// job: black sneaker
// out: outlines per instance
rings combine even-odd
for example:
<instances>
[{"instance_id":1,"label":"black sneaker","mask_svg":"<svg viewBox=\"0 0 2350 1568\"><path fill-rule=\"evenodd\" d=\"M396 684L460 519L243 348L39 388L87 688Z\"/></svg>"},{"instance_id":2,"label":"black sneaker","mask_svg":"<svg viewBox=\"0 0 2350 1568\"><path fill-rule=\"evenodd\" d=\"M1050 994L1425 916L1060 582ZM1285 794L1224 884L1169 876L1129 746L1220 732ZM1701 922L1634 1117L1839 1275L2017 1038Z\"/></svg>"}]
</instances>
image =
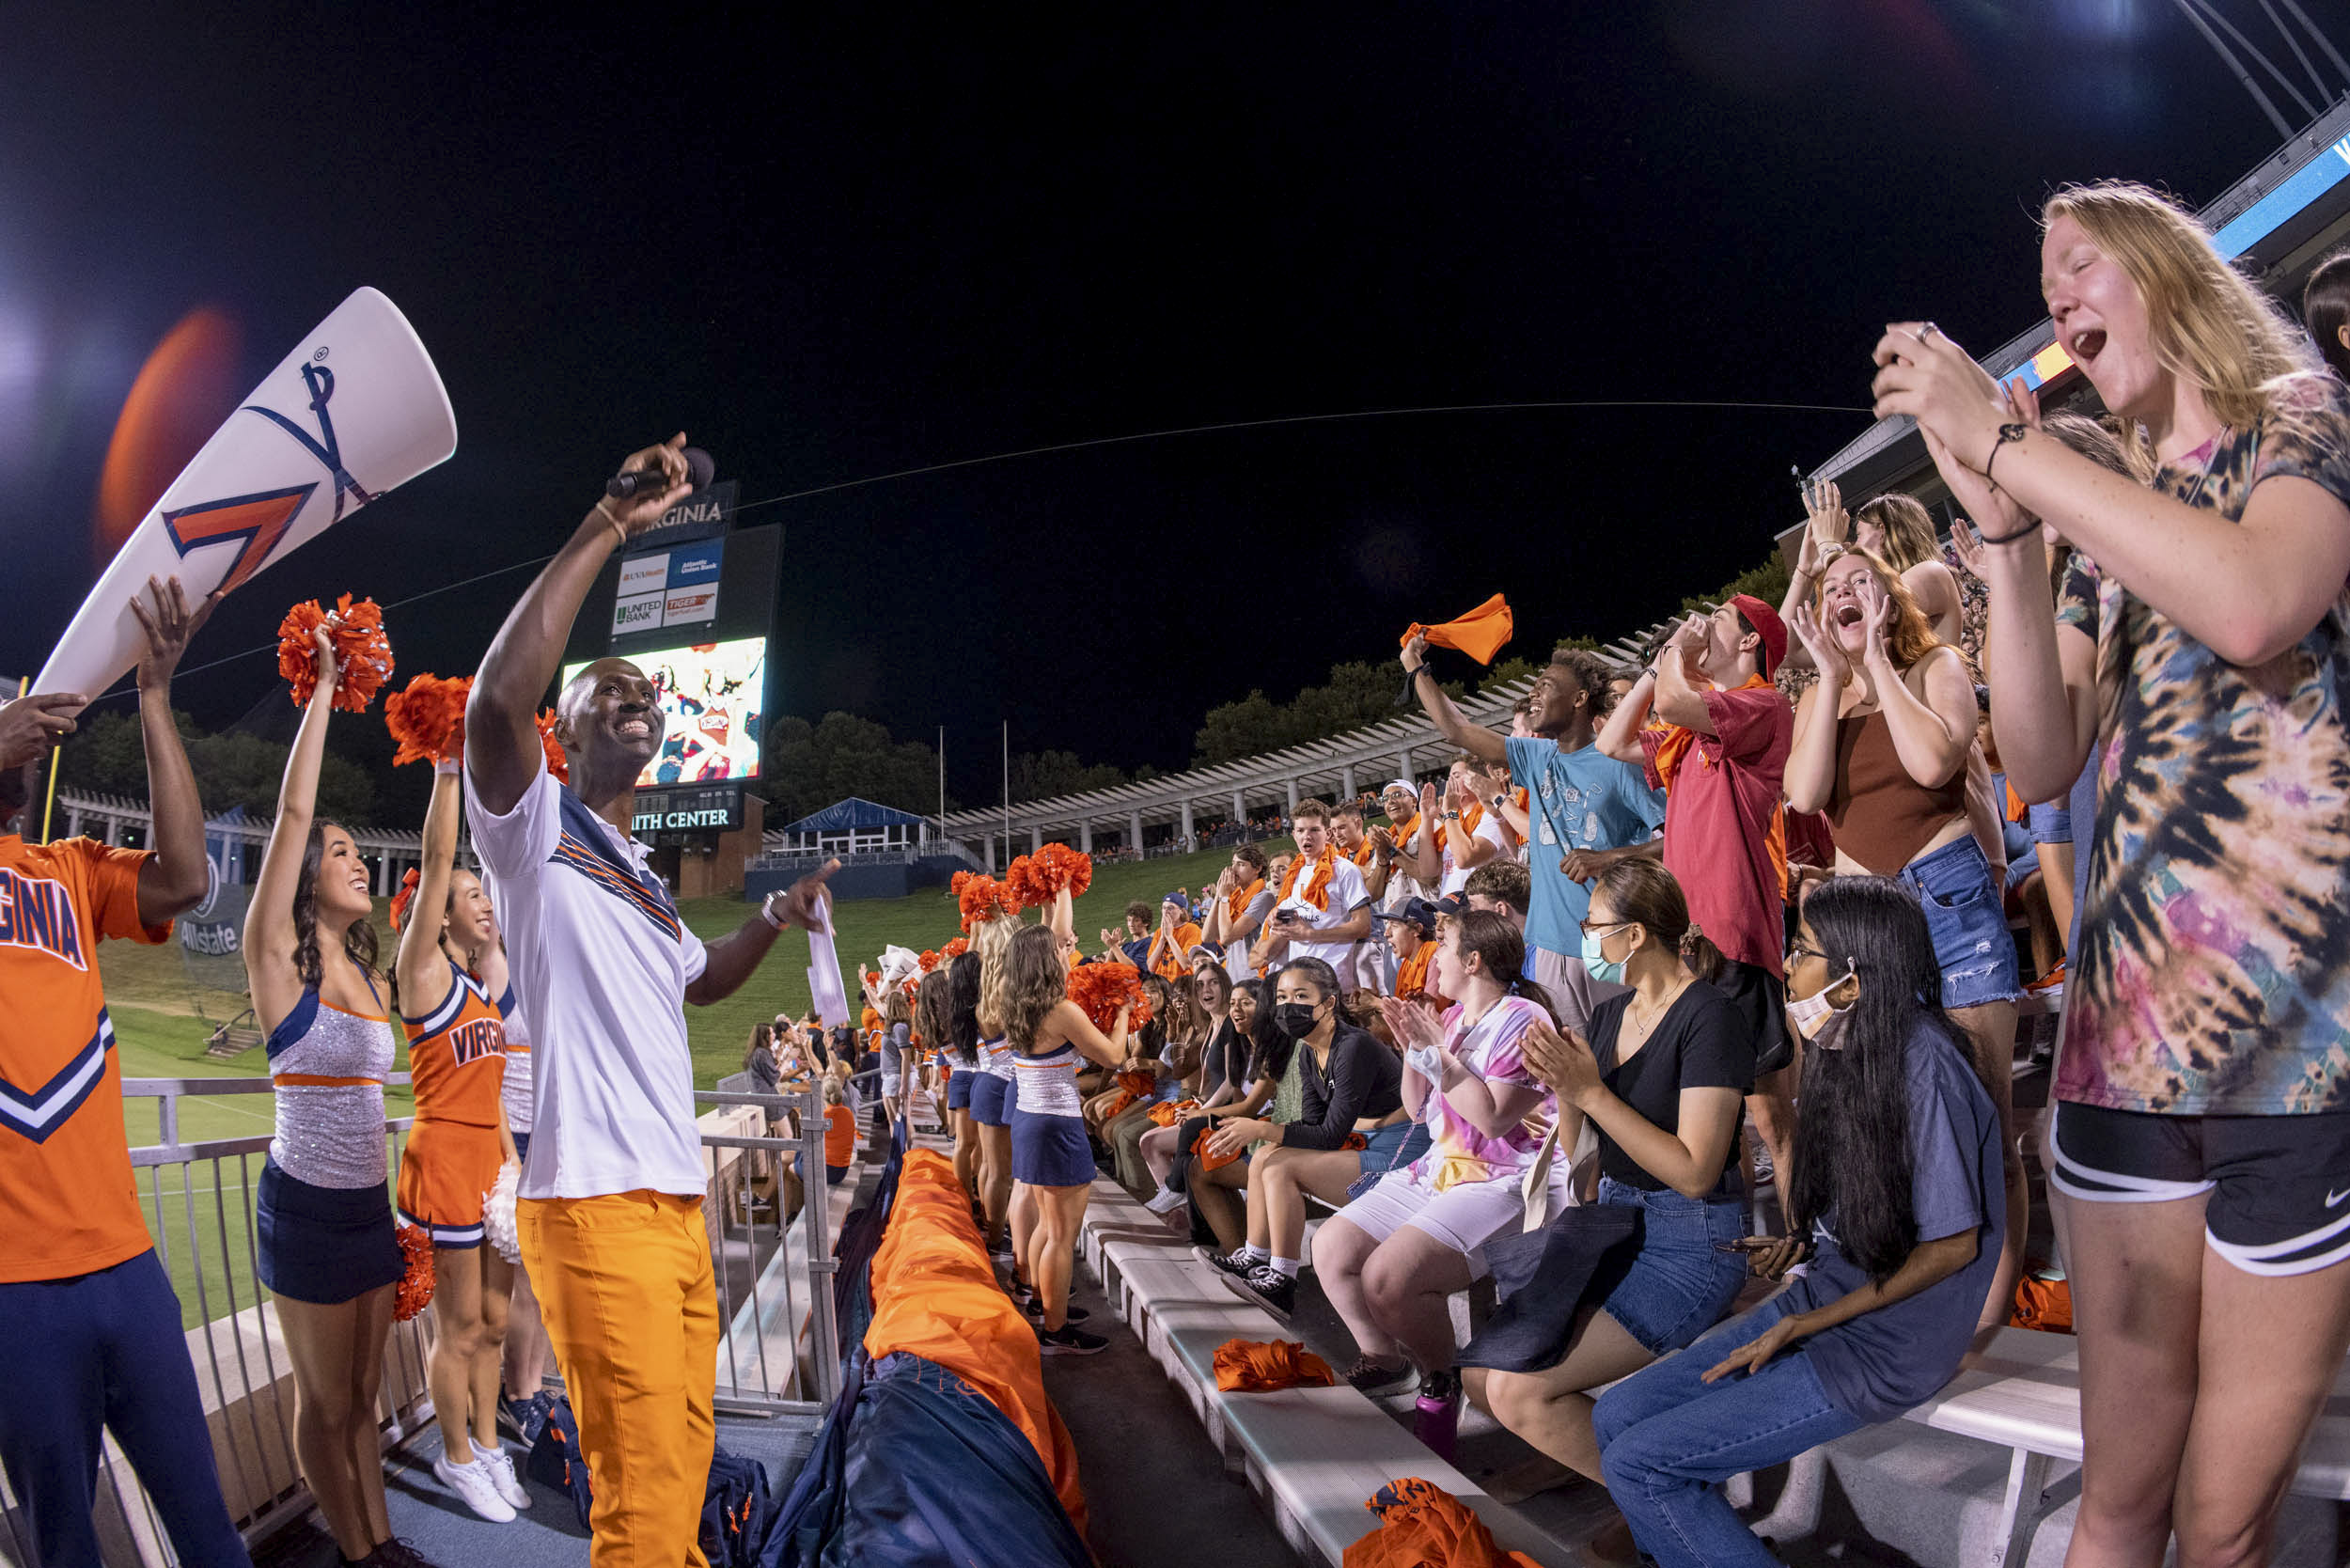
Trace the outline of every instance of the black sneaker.
<instances>
[{"instance_id":1,"label":"black sneaker","mask_svg":"<svg viewBox=\"0 0 2350 1568\"><path fill-rule=\"evenodd\" d=\"M1020 1309L1030 1318L1041 1321L1042 1314L1042 1300L1032 1294L1022 1302ZM1065 1307L1064 1314L1066 1322L1073 1323L1086 1321L1090 1313L1083 1308L1072 1304Z\"/></svg>"},{"instance_id":2,"label":"black sneaker","mask_svg":"<svg viewBox=\"0 0 2350 1568\"><path fill-rule=\"evenodd\" d=\"M1039 1325L1037 1331L1042 1354L1049 1356L1088 1356L1099 1353L1107 1347L1108 1341L1104 1337L1089 1333L1066 1323L1058 1331L1048 1331Z\"/></svg>"},{"instance_id":3,"label":"black sneaker","mask_svg":"<svg viewBox=\"0 0 2350 1568\"><path fill-rule=\"evenodd\" d=\"M403 1540L395 1537L377 1544L366 1562L378 1568L440 1568L437 1564L418 1552Z\"/></svg>"},{"instance_id":4,"label":"black sneaker","mask_svg":"<svg viewBox=\"0 0 2350 1568\"><path fill-rule=\"evenodd\" d=\"M1228 1253L1218 1254L1203 1247L1195 1247L1195 1252L1222 1273L1232 1278L1245 1280L1255 1268L1263 1264L1264 1261L1251 1257L1244 1247Z\"/></svg>"},{"instance_id":5,"label":"black sneaker","mask_svg":"<svg viewBox=\"0 0 2350 1568\"><path fill-rule=\"evenodd\" d=\"M1388 1363L1362 1355L1345 1373L1348 1383L1368 1397L1377 1398L1399 1393L1414 1386L1418 1379L1409 1360Z\"/></svg>"},{"instance_id":6,"label":"black sneaker","mask_svg":"<svg viewBox=\"0 0 2350 1568\"><path fill-rule=\"evenodd\" d=\"M1294 1308L1297 1282L1296 1278L1284 1274L1268 1263L1257 1266L1244 1278L1225 1277L1223 1282L1230 1289L1258 1304L1285 1325L1289 1323Z\"/></svg>"}]
</instances>

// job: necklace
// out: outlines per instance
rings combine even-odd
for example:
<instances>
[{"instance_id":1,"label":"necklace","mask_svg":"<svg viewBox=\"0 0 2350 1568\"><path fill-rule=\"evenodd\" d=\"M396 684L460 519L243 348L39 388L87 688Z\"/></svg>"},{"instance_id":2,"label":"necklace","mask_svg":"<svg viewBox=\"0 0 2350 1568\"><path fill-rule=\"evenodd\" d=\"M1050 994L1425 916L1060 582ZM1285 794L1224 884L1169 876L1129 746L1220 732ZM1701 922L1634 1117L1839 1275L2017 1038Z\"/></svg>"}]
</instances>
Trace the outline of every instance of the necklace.
<instances>
[{"instance_id":1,"label":"necklace","mask_svg":"<svg viewBox=\"0 0 2350 1568\"><path fill-rule=\"evenodd\" d=\"M1692 981L1689 978L1684 978L1670 991L1667 993L1645 1018L1638 1014L1637 996L1626 1007L1627 1021L1638 1030L1640 1038L1644 1040Z\"/></svg>"}]
</instances>

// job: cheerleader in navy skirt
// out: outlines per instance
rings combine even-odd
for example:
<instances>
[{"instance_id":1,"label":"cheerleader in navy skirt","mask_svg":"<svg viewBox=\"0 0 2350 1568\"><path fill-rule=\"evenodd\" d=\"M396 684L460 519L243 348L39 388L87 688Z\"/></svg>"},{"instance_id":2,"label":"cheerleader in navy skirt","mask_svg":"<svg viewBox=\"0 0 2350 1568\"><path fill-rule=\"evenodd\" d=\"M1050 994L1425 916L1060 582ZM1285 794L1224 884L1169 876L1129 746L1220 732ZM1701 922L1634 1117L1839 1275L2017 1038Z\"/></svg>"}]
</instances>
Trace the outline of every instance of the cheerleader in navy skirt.
<instances>
[{"instance_id":1,"label":"cheerleader in navy skirt","mask_svg":"<svg viewBox=\"0 0 2350 1568\"><path fill-rule=\"evenodd\" d=\"M1068 995L1068 976L1077 951L1069 893L1059 893L1047 924L1021 929L1010 942L1002 1017L1016 1073L1016 1101L1012 1115L1012 1230L1016 1289L1036 1319L1044 1354L1093 1354L1107 1341L1075 1327L1067 1300L1075 1243L1095 1170L1076 1082L1081 1058L1113 1068L1126 1060L1129 1009L1123 1007L1106 1037Z\"/></svg>"}]
</instances>

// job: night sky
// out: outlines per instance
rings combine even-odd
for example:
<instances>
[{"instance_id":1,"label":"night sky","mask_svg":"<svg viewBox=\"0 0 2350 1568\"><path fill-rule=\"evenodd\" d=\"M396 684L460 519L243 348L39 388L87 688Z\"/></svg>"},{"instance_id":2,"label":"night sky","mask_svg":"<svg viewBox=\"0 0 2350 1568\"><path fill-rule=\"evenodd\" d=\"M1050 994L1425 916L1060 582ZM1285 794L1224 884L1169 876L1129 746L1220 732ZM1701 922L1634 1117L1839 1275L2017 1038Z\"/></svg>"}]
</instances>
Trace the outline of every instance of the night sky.
<instances>
[{"instance_id":1,"label":"night sky","mask_svg":"<svg viewBox=\"0 0 2350 1568\"><path fill-rule=\"evenodd\" d=\"M525 11L210 8L174 19L54 7L14 16L0 95L0 525L12 584L0 669L34 669L96 574L91 516L102 458L132 377L172 323L209 305L242 329L223 411L355 285L375 284L404 308L443 371L461 429L458 455L240 592L198 642L191 665L266 643L288 603L350 588L385 603L554 550L626 451L683 427L751 501L934 463L1171 427L1403 406L1591 399L1865 404L1869 350L1886 320L1924 315L1982 353L2037 319L2036 200L2062 180L2128 175L2206 201L2276 147L2275 132L2170 5L2151 0L1670 0L1670 4L1099 9L1093 30L1007 31L1003 8L858 8L725 25L637 9L563 34ZM1182 766L1203 710L1258 686L1282 700L1342 658L1391 659L1401 628L1508 591L1530 657L1561 634L1622 635L1757 561L1798 513L1788 465L1812 466L1865 427L1863 414L1633 409L1437 415L1189 436L959 469L760 507L741 520L787 527L776 665L780 713L851 709L923 741L946 723L954 792L991 800L999 718L1018 749L1070 748L1089 761ZM402 670L469 671L527 575L519 572L390 614ZM270 689L272 662L254 656L188 678L179 697L207 723L227 723Z\"/></svg>"}]
</instances>

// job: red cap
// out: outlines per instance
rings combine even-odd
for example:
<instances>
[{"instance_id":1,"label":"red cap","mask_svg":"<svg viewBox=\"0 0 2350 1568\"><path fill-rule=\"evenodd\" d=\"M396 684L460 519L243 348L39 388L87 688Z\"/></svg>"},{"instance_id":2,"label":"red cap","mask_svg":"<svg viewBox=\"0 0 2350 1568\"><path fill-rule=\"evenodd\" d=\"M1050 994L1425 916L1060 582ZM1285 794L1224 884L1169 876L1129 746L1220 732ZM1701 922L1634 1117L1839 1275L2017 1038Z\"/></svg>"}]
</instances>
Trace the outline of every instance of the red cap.
<instances>
[{"instance_id":1,"label":"red cap","mask_svg":"<svg viewBox=\"0 0 2350 1568\"><path fill-rule=\"evenodd\" d=\"M1737 594L1730 602L1760 635L1763 657L1760 673L1766 679L1772 678L1786 654L1787 634L1783 622L1776 610L1752 595Z\"/></svg>"}]
</instances>

